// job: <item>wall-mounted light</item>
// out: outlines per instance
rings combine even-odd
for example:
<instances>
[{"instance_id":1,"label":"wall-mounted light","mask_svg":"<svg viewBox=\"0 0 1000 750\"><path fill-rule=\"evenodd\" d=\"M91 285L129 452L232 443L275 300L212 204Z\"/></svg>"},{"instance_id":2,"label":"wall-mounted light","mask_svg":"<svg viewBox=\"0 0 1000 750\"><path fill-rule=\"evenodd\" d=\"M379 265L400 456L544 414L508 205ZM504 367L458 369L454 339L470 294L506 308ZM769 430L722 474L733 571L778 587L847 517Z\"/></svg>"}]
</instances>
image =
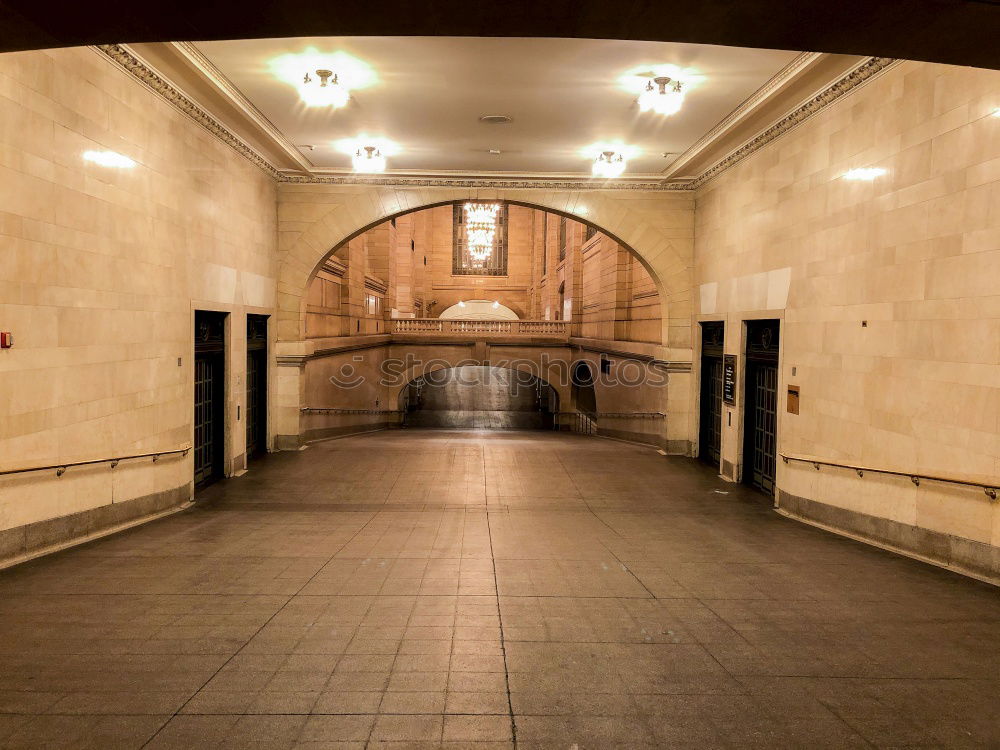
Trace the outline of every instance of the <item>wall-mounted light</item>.
<instances>
[{"instance_id":1,"label":"wall-mounted light","mask_svg":"<svg viewBox=\"0 0 1000 750\"><path fill-rule=\"evenodd\" d=\"M887 174L888 170L880 167L866 167L864 168L856 168L849 170L842 175L843 179L850 180L859 180L870 181Z\"/></svg>"},{"instance_id":2,"label":"wall-mounted light","mask_svg":"<svg viewBox=\"0 0 1000 750\"><path fill-rule=\"evenodd\" d=\"M117 152L88 150L83 153L83 158L88 161L98 164L105 167L122 168L131 168L136 166L136 162L130 158Z\"/></svg>"}]
</instances>

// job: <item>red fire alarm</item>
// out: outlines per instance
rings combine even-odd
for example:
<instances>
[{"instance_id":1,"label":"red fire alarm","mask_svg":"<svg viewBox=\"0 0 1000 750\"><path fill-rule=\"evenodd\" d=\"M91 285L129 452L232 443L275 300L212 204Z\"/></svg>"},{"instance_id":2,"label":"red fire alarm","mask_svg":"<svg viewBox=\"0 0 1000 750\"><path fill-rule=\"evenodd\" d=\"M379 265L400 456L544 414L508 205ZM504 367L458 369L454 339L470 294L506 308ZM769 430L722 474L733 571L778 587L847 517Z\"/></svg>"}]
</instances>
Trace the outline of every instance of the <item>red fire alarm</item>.
<instances>
[{"instance_id":1,"label":"red fire alarm","mask_svg":"<svg viewBox=\"0 0 1000 750\"><path fill-rule=\"evenodd\" d=\"M0 332L0 349L7 349L13 347L13 337L11 332Z\"/></svg>"}]
</instances>

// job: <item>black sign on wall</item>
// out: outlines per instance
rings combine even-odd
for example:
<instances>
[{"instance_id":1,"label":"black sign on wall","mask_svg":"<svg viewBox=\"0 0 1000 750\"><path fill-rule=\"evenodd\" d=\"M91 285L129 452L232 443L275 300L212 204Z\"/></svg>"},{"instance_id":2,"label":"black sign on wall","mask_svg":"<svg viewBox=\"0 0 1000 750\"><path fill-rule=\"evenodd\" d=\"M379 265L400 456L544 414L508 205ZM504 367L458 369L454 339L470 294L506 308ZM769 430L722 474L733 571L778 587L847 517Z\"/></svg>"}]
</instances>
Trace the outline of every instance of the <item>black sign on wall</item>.
<instances>
[{"instance_id":1,"label":"black sign on wall","mask_svg":"<svg viewBox=\"0 0 1000 750\"><path fill-rule=\"evenodd\" d=\"M724 354L723 381L723 400L726 404L735 405L737 359L737 355Z\"/></svg>"}]
</instances>

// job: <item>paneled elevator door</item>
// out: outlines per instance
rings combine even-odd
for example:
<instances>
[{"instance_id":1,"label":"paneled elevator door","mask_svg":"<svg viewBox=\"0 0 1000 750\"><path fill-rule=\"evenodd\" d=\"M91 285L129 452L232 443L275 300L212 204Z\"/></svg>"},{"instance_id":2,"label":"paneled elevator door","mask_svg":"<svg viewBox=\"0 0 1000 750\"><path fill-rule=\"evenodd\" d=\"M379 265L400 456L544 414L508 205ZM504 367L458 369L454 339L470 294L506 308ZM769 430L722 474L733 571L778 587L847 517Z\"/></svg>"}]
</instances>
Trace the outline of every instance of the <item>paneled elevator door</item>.
<instances>
[{"instance_id":1,"label":"paneled elevator door","mask_svg":"<svg viewBox=\"0 0 1000 750\"><path fill-rule=\"evenodd\" d=\"M774 494L775 484L777 444L777 400L779 333L779 321L775 320L747 321L747 346L746 351L743 477L744 482L770 495Z\"/></svg>"},{"instance_id":2,"label":"paneled elevator door","mask_svg":"<svg viewBox=\"0 0 1000 750\"><path fill-rule=\"evenodd\" d=\"M246 457L248 461L267 452L267 316L257 315L247 315L246 418Z\"/></svg>"},{"instance_id":3,"label":"paneled elevator door","mask_svg":"<svg viewBox=\"0 0 1000 750\"><path fill-rule=\"evenodd\" d=\"M194 482L197 489L222 477L224 473L224 451L225 433L224 410L225 388L225 345L224 341L225 313L195 311L194 410Z\"/></svg>"},{"instance_id":4,"label":"paneled elevator door","mask_svg":"<svg viewBox=\"0 0 1000 750\"><path fill-rule=\"evenodd\" d=\"M706 322L701 324L702 334L699 447L699 459L718 469L720 463L723 389L723 362L724 324L720 322Z\"/></svg>"}]
</instances>

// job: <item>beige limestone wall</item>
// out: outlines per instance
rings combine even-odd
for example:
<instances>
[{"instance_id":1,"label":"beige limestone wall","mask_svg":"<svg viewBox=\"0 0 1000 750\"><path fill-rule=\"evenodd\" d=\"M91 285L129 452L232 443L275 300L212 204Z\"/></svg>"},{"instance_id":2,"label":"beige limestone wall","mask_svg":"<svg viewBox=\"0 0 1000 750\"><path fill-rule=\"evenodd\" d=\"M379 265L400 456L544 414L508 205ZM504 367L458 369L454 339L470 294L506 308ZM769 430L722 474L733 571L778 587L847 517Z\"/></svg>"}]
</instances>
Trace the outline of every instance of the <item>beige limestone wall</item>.
<instances>
[{"instance_id":1,"label":"beige limestone wall","mask_svg":"<svg viewBox=\"0 0 1000 750\"><path fill-rule=\"evenodd\" d=\"M1000 118L992 115L1000 104L1000 72L906 62L896 66L698 190L696 217L695 320L726 320L726 351L742 351L742 321L755 316L783 319L779 404L789 384L801 387L801 414L779 413L779 451L928 473L1000 477ZM778 462L778 486L783 492L845 511L828 519L880 518L899 526L980 544L949 543L956 564L1000 567L1000 505L990 503L983 491L925 482L916 488L907 478L857 477L853 472ZM723 420L723 462L741 463L739 403L730 428ZM840 178L848 168L883 166L889 173L871 182L853 182Z\"/></svg>"},{"instance_id":2,"label":"beige limestone wall","mask_svg":"<svg viewBox=\"0 0 1000 750\"><path fill-rule=\"evenodd\" d=\"M91 459L177 448L192 441L193 309L229 311L230 360L226 414L230 433L226 454L231 467L244 453L244 427L234 419L244 385L246 312L273 314L276 296L274 180L92 50L79 48L0 55L0 328L14 333L15 348L0 351L0 469ZM149 496L188 497L193 456L69 470L59 479L51 471L0 480L0 531ZM112 169L82 160L86 150L116 151L138 162L133 169Z\"/></svg>"}]
</instances>

